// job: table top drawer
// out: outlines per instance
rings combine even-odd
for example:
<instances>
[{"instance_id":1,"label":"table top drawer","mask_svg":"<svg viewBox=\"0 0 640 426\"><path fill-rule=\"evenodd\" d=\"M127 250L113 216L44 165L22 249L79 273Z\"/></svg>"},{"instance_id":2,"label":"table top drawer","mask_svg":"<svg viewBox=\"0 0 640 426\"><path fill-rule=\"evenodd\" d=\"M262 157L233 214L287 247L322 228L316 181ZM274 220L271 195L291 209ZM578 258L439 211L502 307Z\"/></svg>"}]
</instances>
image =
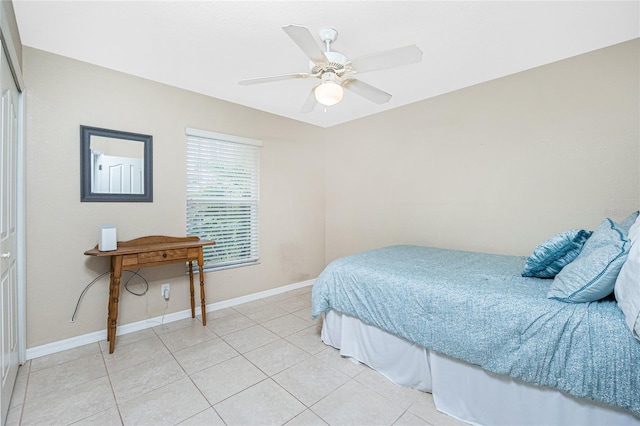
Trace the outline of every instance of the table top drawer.
<instances>
[{"instance_id":1,"label":"table top drawer","mask_svg":"<svg viewBox=\"0 0 640 426\"><path fill-rule=\"evenodd\" d=\"M146 252L138 253L138 263L142 264L144 263L148 263L186 259L188 258L188 249L178 249L155 251Z\"/></svg>"}]
</instances>

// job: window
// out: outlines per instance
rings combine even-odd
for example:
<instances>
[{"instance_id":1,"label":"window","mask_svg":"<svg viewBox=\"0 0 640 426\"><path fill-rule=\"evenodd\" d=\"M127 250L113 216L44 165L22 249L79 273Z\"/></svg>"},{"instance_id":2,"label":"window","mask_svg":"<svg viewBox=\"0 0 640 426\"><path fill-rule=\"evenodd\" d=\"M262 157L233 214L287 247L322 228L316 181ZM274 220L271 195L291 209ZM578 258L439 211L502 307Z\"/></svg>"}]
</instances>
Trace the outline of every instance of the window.
<instances>
[{"instance_id":1,"label":"window","mask_svg":"<svg viewBox=\"0 0 640 426\"><path fill-rule=\"evenodd\" d=\"M261 141L187 128L187 235L195 235L203 239L215 241L216 245L204 247L204 268L209 270L253 264L259 262L259 170Z\"/></svg>"}]
</instances>

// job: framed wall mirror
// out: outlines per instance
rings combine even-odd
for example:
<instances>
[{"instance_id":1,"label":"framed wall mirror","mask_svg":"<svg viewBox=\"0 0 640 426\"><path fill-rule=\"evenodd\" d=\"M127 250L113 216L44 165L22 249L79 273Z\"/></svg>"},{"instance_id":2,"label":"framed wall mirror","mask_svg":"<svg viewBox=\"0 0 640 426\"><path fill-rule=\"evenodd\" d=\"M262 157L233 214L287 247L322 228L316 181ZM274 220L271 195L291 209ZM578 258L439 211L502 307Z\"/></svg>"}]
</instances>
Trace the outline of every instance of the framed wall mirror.
<instances>
[{"instance_id":1,"label":"framed wall mirror","mask_svg":"<svg viewBox=\"0 0 640 426\"><path fill-rule=\"evenodd\" d=\"M81 202L153 202L153 191L152 136L87 126L80 126L81 154Z\"/></svg>"}]
</instances>

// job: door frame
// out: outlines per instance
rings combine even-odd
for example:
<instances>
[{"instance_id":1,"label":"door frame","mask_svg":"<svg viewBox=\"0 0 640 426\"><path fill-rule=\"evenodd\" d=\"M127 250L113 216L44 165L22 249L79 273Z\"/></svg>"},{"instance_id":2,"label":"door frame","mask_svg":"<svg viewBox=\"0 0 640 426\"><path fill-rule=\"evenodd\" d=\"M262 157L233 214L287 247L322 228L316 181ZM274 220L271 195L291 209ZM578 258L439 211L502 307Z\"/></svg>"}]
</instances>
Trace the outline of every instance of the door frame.
<instances>
[{"instance_id":1,"label":"door frame","mask_svg":"<svg viewBox=\"0 0 640 426\"><path fill-rule=\"evenodd\" d=\"M23 365L26 360L26 231L25 227L26 223L25 170L25 92L26 88L24 82L20 64L11 33L11 28L3 5L0 9L0 42L10 66L13 78L18 90L18 129L17 152L17 207L17 216L16 220L17 232L17 281L18 291L17 298L18 310L17 314L18 338L18 348L19 364Z\"/></svg>"}]
</instances>

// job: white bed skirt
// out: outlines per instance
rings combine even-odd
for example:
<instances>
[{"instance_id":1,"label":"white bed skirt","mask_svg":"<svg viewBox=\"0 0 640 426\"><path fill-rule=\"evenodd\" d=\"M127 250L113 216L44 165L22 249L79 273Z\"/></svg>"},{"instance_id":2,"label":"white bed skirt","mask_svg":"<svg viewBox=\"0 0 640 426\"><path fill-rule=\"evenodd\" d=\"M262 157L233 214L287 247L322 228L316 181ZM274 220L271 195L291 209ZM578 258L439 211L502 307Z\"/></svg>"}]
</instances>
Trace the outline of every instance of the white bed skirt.
<instances>
[{"instance_id":1,"label":"white bed skirt","mask_svg":"<svg viewBox=\"0 0 640 426\"><path fill-rule=\"evenodd\" d=\"M439 411L469 423L483 425L633 425L640 426L640 419L624 410L590 401L578 399L551 388L535 386L511 378L490 373L476 366L437 353L364 323L355 318L334 311L330 311L324 315L321 339L327 344L339 349L342 356L349 357L368 365L385 376L394 383L432 393L436 407Z\"/></svg>"}]
</instances>

